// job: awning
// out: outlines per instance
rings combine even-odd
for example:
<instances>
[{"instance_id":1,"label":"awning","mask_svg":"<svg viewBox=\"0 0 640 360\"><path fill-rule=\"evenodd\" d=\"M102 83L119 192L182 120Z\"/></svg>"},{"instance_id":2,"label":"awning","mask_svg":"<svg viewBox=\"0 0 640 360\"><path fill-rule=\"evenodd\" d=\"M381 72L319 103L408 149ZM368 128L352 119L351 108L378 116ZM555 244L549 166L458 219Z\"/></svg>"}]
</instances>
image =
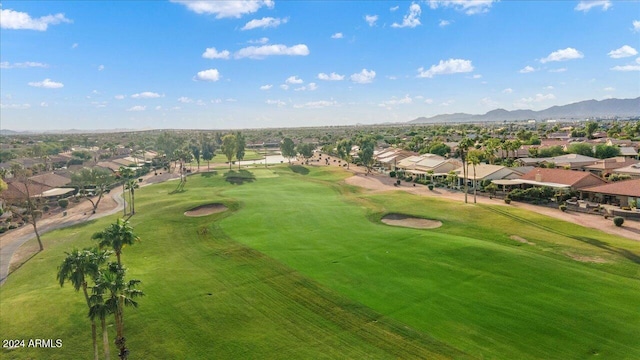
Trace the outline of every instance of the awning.
<instances>
[{"instance_id":1,"label":"awning","mask_svg":"<svg viewBox=\"0 0 640 360\"><path fill-rule=\"evenodd\" d=\"M556 183L544 182L540 182L531 180L513 179L500 179L496 180L492 180L492 184L508 186L526 184L537 186L545 186L555 188L570 188L570 185Z\"/></svg>"},{"instance_id":2,"label":"awning","mask_svg":"<svg viewBox=\"0 0 640 360\"><path fill-rule=\"evenodd\" d=\"M64 195L75 191L75 189L73 188L55 188L48 190L38 195L32 196L35 197L52 197Z\"/></svg>"}]
</instances>

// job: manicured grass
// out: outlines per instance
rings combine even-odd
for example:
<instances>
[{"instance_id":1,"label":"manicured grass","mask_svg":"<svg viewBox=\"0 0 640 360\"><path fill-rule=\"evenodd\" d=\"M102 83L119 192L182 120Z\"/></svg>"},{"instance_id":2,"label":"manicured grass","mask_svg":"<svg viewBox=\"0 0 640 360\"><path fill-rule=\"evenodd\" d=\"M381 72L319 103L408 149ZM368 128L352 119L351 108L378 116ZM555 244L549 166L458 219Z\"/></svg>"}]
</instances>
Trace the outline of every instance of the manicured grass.
<instances>
[{"instance_id":1,"label":"manicured grass","mask_svg":"<svg viewBox=\"0 0 640 360\"><path fill-rule=\"evenodd\" d=\"M190 176L184 192L170 194L177 184L170 182L140 189L136 195L137 214L131 221L143 241L124 250L123 259L132 277L144 280L141 287L148 295L140 300L140 308L125 311L126 334L134 358L411 358L466 357L511 359L582 358L598 355L604 358L640 358L637 336L640 330L639 264L640 244L513 208L468 205L413 196L402 192L368 195L339 182L347 175L337 168L278 167L252 170L252 182L228 183L222 173ZM68 286L60 289L55 280L56 268L67 250L91 244L90 235L113 221L114 217L44 235L46 249L9 278L0 291L0 331L4 338L62 338L63 349L19 349L2 352L2 358L91 358L91 341L84 300ZM430 231L385 226L378 221L386 212L401 212L441 220L444 226ZM210 202L224 202L231 211L199 218L184 218L183 211ZM600 258L607 263L581 263L566 254ZM514 234L536 244L523 244L510 239Z\"/></svg>"}]
</instances>

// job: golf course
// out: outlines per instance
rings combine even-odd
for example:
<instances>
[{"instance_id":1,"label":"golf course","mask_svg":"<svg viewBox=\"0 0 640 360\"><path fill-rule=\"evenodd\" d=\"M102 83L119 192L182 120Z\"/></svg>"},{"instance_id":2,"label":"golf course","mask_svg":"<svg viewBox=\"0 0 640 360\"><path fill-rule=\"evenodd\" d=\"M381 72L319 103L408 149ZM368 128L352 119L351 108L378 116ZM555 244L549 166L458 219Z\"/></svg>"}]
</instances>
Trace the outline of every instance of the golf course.
<instances>
[{"instance_id":1,"label":"golf course","mask_svg":"<svg viewBox=\"0 0 640 360\"><path fill-rule=\"evenodd\" d=\"M177 182L169 181L139 188L135 196L136 213L129 221L140 241L123 249L122 258L128 277L141 280L139 306L125 308L125 337L133 359L640 359L640 243L509 206L463 203L409 194L401 191L372 192L344 183L352 173L339 167L285 165L228 172L228 167L190 176L182 191L176 191ZM43 235L45 249L10 275L0 290L0 333L3 339L61 339L62 348L20 347L0 350L1 359L92 359L91 329L84 297L69 284L60 287L55 275L67 251L97 245L91 236L116 221L117 214ZM395 220L413 217L430 221L430 228L403 227L382 222L388 213ZM115 339L113 319L109 318L109 339Z\"/></svg>"}]
</instances>

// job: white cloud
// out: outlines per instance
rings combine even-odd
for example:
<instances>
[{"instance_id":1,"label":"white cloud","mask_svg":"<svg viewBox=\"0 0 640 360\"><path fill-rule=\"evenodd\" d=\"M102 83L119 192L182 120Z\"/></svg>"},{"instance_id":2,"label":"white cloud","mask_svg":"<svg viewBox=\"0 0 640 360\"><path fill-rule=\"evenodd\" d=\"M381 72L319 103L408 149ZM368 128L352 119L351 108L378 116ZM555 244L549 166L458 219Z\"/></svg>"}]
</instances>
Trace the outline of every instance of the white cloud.
<instances>
[{"instance_id":1,"label":"white cloud","mask_svg":"<svg viewBox=\"0 0 640 360\"><path fill-rule=\"evenodd\" d=\"M454 104L455 102L455 100L449 100L447 101L446 101L440 104L440 106L448 107L449 106Z\"/></svg>"},{"instance_id":2,"label":"white cloud","mask_svg":"<svg viewBox=\"0 0 640 360\"><path fill-rule=\"evenodd\" d=\"M64 87L64 85L63 84L59 82L55 82L47 78L40 82L29 82L28 85L34 87L38 87L51 89L55 89Z\"/></svg>"},{"instance_id":3,"label":"white cloud","mask_svg":"<svg viewBox=\"0 0 640 360\"><path fill-rule=\"evenodd\" d=\"M71 47L72 49L76 49L79 45L78 43L73 43Z\"/></svg>"},{"instance_id":4,"label":"white cloud","mask_svg":"<svg viewBox=\"0 0 640 360\"><path fill-rule=\"evenodd\" d=\"M222 103L222 99L218 98L214 99L213 98L210 102L214 104L218 104Z\"/></svg>"},{"instance_id":5,"label":"white cloud","mask_svg":"<svg viewBox=\"0 0 640 360\"><path fill-rule=\"evenodd\" d=\"M338 32L334 34L330 37L333 39L339 39L343 38L343 34L340 32Z\"/></svg>"},{"instance_id":6,"label":"white cloud","mask_svg":"<svg viewBox=\"0 0 640 360\"><path fill-rule=\"evenodd\" d=\"M40 105L40 107L48 107L48 103L46 102L41 102Z\"/></svg>"},{"instance_id":7,"label":"white cloud","mask_svg":"<svg viewBox=\"0 0 640 360\"><path fill-rule=\"evenodd\" d=\"M252 46L241 49L234 54L235 58L244 58L261 59L270 56L286 55L289 56L306 56L310 53L308 47L304 44L300 44L289 47L279 44L275 44L273 45L266 45L258 47Z\"/></svg>"},{"instance_id":8,"label":"white cloud","mask_svg":"<svg viewBox=\"0 0 640 360\"><path fill-rule=\"evenodd\" d=\"M271 100L269 99L265 101L266 104L273 105L278 105L276 106L280 107L286 106L286 103L284 101L278 100Z\"/></svg>"},{"instance_id":9,"label":"white cloud","mask_svg":"<svg viewBox=\"0 0 640 360\"><path fill-rule=\"evenodd\" d=\"M202 55L203 58L212 59L229 59L230 53L228 50L225 50L218 52L215 47L211 48L206 48L205 52Z\"/></svg>"},{"instance_id":10,"label":"white cloud","mask_svg":"<svg viewBox=\"0 0 640 360\"><path fill-rule=\"evenodd\" d=\"M446 27L446 26L450 25L450 21L446 20L440 20L439 25L439 27Z\"/></svg>"},{"instance_id":11,"label":"white cloud","mask_svg":"<svg viewBox=\"0 0 640 360\"><path fill-rule=\"evenodd\" d=\"M154 92L150 92L146 91L147 92L138 93L131 95L131 98L138 99L138 98L142 99L159 98L165 96Z\"/></svg>"},{"instance_id":12,"label":"white cloud","mask_svg":"<svg viewBox=\"0 0 640 360\"><path fill-rule=\"evenodd\" d=\"M97 69L99 70L97 71L102 71L106 68L105 67L104 65L99 65Z\"/></svg>"},{"instance_id":13,"label":"white cloud","mask_svg":"<svg viewBox=\"0 0 640 360\"><path fill-rule=\"evenodd\" d=\"M217 69L207 69L209 70L204 70L197 73L196 77L198 80L215 82L219 80L220 76L220 75Z\"/></svg>"},{"instance_id":14,"label":"white cloud","mask_svg":"<svg viewBox=\"0 0 640 360\"><path fill-rule=\"evenodd\" d=\"M144 111L146 110L146 106L142 106L138 105L136 106L134 106L128 109L127 110L127 111L136 112L140 111Z\"/></svg>"},{"instance_id":15,"label":"white cloud","mask_svg":"<svg viewBox=\"0 0 640 360\"><path fill-rule=\"evenodd\" d=\"M248 43L253 44L264 44L268 43L269 39L270 38L264 37L262 37L262 38L254 40L249 40Z\"/></svg>"},{"instance_id":16,"label":"white cloud","mask_svg":"<svg viewBox=\"0 0 640 360\"><path fill-rule=\"evenodd\" d=\"M389 9L391 12L394 12L398 10L399 8L399 6L394 6Z\"/></svg>"},{"instance_id":17,"label":"white cloud","mask_svg":"<svg viewBox=\"0 0 640 360\"><path fill-rule=\"evenodd\" d=\"M431 78L435 75L462 73L472 72L474 68L470 60L458 59L450 59L445 61L441 60L438 65L432 65L429 69L425 71L423 67L418 69L419 74L418 77L423 78Z\"/></svg>"},{"instance_id":18,"label":"white cloud","mask_svg":"<svg viewBox=\"0 0 640 360\"><path fill-rule=\"evenodd\" d=\"M23 110L31 108L31 105L26 103L24 104L4 104L0 103L0 108L6 109L10 109Z\"/></svg>"},{"instance_id":19,"label":"white cloud","mask_svg":"<svg viewBox=\"0 0 640 360\"><path fill-rule=\"evenodd\" d=\"M611 87L607 87L602 90L607 91L609 92L612 91L615 91L615 88Z\"/></svg>"},{"instance_id":20,"label":"white cloud","mask_svg":"<svg viewBox=\"0 0 640 360\"><path fill-rule=\"evenodd\" d=\"M397 80L397 76L391 75L389 75L385 77L389 80Z\"/></svg>"},{"instance_id":21,"label":"white cloud","mask_svg":"<svg viewBox=\"0 0 640 360\"><path fill-rule=\"evenodd\" d=\"M288 18L282 18L284 19L269 17L265 17L261 19L254 19L246 23L240 30L249 30L257 28L273 28L277 27L282 24L288 23Z\"/></svg>"},{"instance_id":22,"label":"white cloud","mask_svg":"<svg viewBox=\"0 0 640 360\"><path fill-rule=\"evenodd\" d=\"M0 62L0 68L4 69L19 68L30 68L34 67L41 68L47 68L50 66L48 65L43 63L37 62L29 62L15 63L11 64L11 63L4 61L6 62Z\"/></svg>"},{"instance_id":23,"label":"white cloud","mask_svg":"<svg viewBox=\"0 0 640 360\"><path fill-rule=\"evenodd\" d=\"M310 83L306 86L302 86L295 89L293 90L296 91L313 91L317 89L317 84L315 83Z\"/></svg>"},{"instance_id":24,"label":"white cloud","mask_svg":"<svg viewBox=\"0 0 640 360\"><path fill-rule=\"evenodd\" d=\"M317 76L318 79L328 81L339 81L343 80L345 76L344 75L340 75L334 72L333 72L329 74L321 73L320 72Z\"/></svg>"},{"instance_id":25,"label":"white cloud","mask_svg":"<svg viewBox=\"0 0 640 360\"><path fill-rule=\"evenodd\" d=\"M419 5L415 3L412 3L409 8L408 12L403 18L402 24L394 23L391 26L395 28L402 28L407 27L414 28L421 24L419 18L421 14L421 9Z\"/></svg>"},{"instance_id":26,"label":"white cloud","mask_svg":"<svg viewBox=\"0 0 640 360\"><path fill-rule=\"evenodd\" d=\"M550 85L545 87L542 89L549 90L553 90L554 88L555 87Z\"/></svg>"},{"instance_id":27,"label":"white cloud","mask_svg":"<svg viewBox=\"0 0 640 360\"><path fill-rule=\"evenodd\" d=\"M541 59L540 62L543 63L555 61L563 61L583 58L584 56L582 53L574 48L568 48L564 49L561 49L551 53L550 55L545 58Z\"/></svg>"},{"instance_id":28,"label":"white cloud","mask_svg":"<svg viewBox=\"0 0 640 360\"><path fill-rule=\"evenodd\" d=\"M480 101L483 106L491 108L495 108L499 106L499 104L498 102L493 100L489 97L486 97L482 99Z\"/></svg>"},{"instance_id":29,"label":"white cloud","mask_svg":"<svg viewBox=\"0 0 640 360\"><path fill-rule=\"evenodd\" d=\"M528 108L532 107L533 102L534 103L539 103L545 101L552 100L556 99L555 95L554 95L550 93L548 94L536 94L535 97L522 98L514 104L517 107L524 107Z\"/></svg>"},{"instance_id":30,"label":"white cloud","mask_svg":"<svg viewBox=\"0 0 640 360\"><path fill-rule=\"evenodd\" d=\"M56 25L62 23L71 23L72 21L68 19L61 13L54 15L49 15L38 18L32 18L28 13L15 11L10 9L2 9L0 12L0 28L7 29L22 29L42 31L46 31L49 25Z\"/></svg>"},{"instance_id":31,"label":"white cloud","mask_svg":"<svg viewBox=\"0 0 640 360\"><path fill-rule=\"evenodd\" d=\"M639 64L640 64L640 57L636 58L636 63Z\"/></svg>"},{"instance_id":32,"label":"white cloud","mask_svg":"<svg viewBox=\"0 0 640 360\"><path fill-rule=\"evenodd\" d=\"M369 25L371 27L375 26L376 23L378 19L378 15L365 15L364 19Z\"/></svg>"},{"instance_id":33,"label":"white cloud","mask_svg":"<svg viewBox=\"0 0 640 360\"><path fill-rule=\"evenodd\" d=\"M284 90L288 90L289 89L289 85L285 84L281 84L280 87L280 88Z\"/></svg>"},{"instance_id":34,"label":"white cloud","mask_svg":"<svg viewBox=\"0 0 640 360\"><path fill-rule=\"evenodd\" d=\"M274 4L273 0L247 0L225 1L210 1L204 0L200 1L182 0L171 0L171 2L182 4L192 11L198 14L206 14L215 15L217 19L224 18L239 18L246 14L254 13L264 6L269 8L273 8Z\"/></svg>"},{"instance_id":35,"label":"white cloud","mask_svg":"<svg viewBox=\"0 0 640 360\"><path fill-rule=\"evenodd\" d=\"M640 65L626 65L624 66L616 66L610 69L610 70L617 71L629 72L630 71L640 71Z\"/></svg>"},{"instance_id":36,"label":"white cloud","mask_svg":"<svg viewBox=\"0 0 640 360\"><path fill-rule=\"evenodd\" d=\"M287 78L285 82L288 84L302 84L304 81L296 76L289 76L291 77Z\"/></svg>"},{"instance_id":37,"label":"white cloud","mask_svg":"<svg viewBox=\"0 0 640 360\"><path fill-rule=\"evenodd\" d=\"M351 81L361 84L371 83L375 77L376 76L376 72L372 70L362 69L362 71L358 73L355 73L350 76Z\"/></svg>"},{"instance_id":38,"label":"white cloud","mask_svg":"<svg viewBox=\"0 0 640 360\"><path fill-rule=\"evenodd\" d=\"M179 98L178 97L178 102L183 103L192 103L195 101L192 99L184 96Z\"/></svg>"},{"instance_id":39,"label":"white cloud","mask_svg":"<svg viewBox=\"0 0 640 360\"><path fill-rule=\"evenodd\" d=\"M638 51L632 47L627 45L625 45L615 50L613 50L608 53L609 57L616 59L621 58L634 56L638 54Z\"/></svg>"},{"instance_id":40,"label":"white cloud","mask_svg":"<svg viewBox=\"0 0 640 360\"><path fill-rule=\"evenodd\" d=\"M224 100L227 102L237 102L238 100L234 98L228 98Z\"/></svg>"},{"instance_id":41,"label":"white cloud","mask_svg":"<svg viewBox=\"0 0 640 360\"><path fill-rule=\"evenodd\" d=\"M403 98L399 98L393 97L389 100L383 102L378 106L390 108L393 106L407 104L412 104L413 100L409 95L405 95Z\"/></svg>"},{"instance_id":42,"label":"white cloud","mask_svg":"<svg viewBox=\"0 0 640 360\"><path fill-rule=\"evenodd\" d=\"M640 22L639 20L634 20L632 23L634 33L635 32L640 32Z\"/></svg>"},{"instance_id":43,"label":"white cloud","mask_svg":"<svg viewBox=\"0 0 640 360\"><path fill-rule=\"evenodd\" d=\"M507 88L503 90L502 93L506 94L510 94L513 93L513 89L509 88Z\"/></svg>"},{"instance_id":44,"label":"white cloud","mask_svg":"<svg viewBox=\"0 0 640 360\"><path fill-rule=\"evenodd\" d=\"M610 0L600 0L594 1L595 0L591 0L587 1L580 1L578 5L573 10L587 12L591 9L595 7L601 7L603 11L605 11L612 6L612 4Z\"/></svg>"},{"instance_id":45,"label":"white cloud","mask_svg":"<svg viewBox=\"0 0 640 360\"><path fill-rule=\"evenodd\" d=\"M304 104L300 104L294 105L294 108L310 108L314 109L327 107L331 106L335 106L337 104L336 101L328 101L322 100L320 101L308 102Z\"/></svg>"},{"instance_id":46,"label":"white cloud","mask_svg":"<svg viewBox=\"0 0 640 360\"><path fill-rule=\"evenodd\" d=\"M269 90L273 87L272 86L271 84L267 84L267 85L260 86L260 90Z\"/></svg>"},{"instance_id":47,"label":"white cloud","mask_svg":"<svg viewBox=\"0 0 640 360\"><path fill-rule=\"evenodd\" d=\"M553 73L559 73L567 71L567 68L560 68L556 69L552 69L548 71L550 72Z\"/></svg>"},{"instance_id":48,"label":"white cloud","mask_svg":"<svg viewBox=\"0 0 640 360\"><path fill-rule=\"evenodd\" d=\"M429 104L433 104L434 100L430 98L428 98L424 100L424 103Z\"/></svg>"},{"instance_id":49,"label":"white cloud","mask_svg":"<svg viewBox=\"0 0 640 360\"><path fill-rule=\"evenodd\" d=\"M478 79L482 78L482 75L480 74L475 74L471 77L474 79Z\"/></svg>"},{"instance_id":50,"label":"white cloud","mask_svg":"<svg viewBox=\"0 0 640 360\"><path fill-rule=\"evenodd\" d=\"M431 9L436 9L441 6L444 7L451 7L468 15L473 15L488 12L492 5L496 0L472 0L474 1L466 0L428 0Z\"/></svg>"},{"instance_id":51,"label":"white cloud","mask_svg":"<svg viewBox=\"0 0 640 360\"><path fill-rule=\"evenodd\" d=\"M118 100L121 100L125 98L125 95L115 95L114 98Z\"/></svg>"}]
</instances>

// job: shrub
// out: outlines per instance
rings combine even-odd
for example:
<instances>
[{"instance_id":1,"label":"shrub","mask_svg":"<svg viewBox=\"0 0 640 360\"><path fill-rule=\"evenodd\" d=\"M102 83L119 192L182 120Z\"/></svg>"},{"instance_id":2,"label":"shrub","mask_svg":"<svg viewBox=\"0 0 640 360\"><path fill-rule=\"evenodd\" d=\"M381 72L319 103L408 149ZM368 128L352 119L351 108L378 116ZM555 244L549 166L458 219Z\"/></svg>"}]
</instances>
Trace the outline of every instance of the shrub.
<instances>
[{"instance_id":1,"label":"shrub","mask_svg":"<svg viewBox=\"0 0 640 360\"><path fill-rule=\"evenodd\" d=\"M47 205L44 205L42 209L44 212L48 212L50 209L51 208Z\"/></svg>"},{"instance_id":2,"label":"shrub","mask_svg":"<svg viewBox=\"0 0 640 360\"><path fill-rule=\"evenodd\" d=\"M428 186L429 190L433 190L434 186L433 184L429 184Z\"/></svg>"},{"instance_id":3,"label":"shrub","mask_svg":"<svg viewBox=\"0 0 640 360\"><path fill-rule=\"evenodd\" d=\"M58 204L61 208L66 209L69 204L69 200L65 199L59 199L58 202Z\"/></svg>"},{"instance_id":4,"label":"shrub","mask_svg":"<svg viewBox=\"0 0 640 360\"><path fill-rule=\"evenodd\" d=\"M399 178L396 182L397 185L400 185L401 184L401 180Z\"/></svg>"},{"instance_id":5,"label":"shrub","mask_svg":"<svg viewBox=\"0 0 640 360\"><path fill-rule=\"evenodd\" d=\"M390 177L394 178L392 177L396 177L396 173L395 171L392 171L389 173Z\"/></svg>"},{"instance_id":6,"label":"shrub","mask_svg":"<svg viewBox=\"0 0 640 360\"><path fill-rule=\"evenodd\" d=\"M511 199L508 197L507 196L504 200L504 201L506 204L510 204L511 203Z\"/></svg>"},{"instance_id":7,"label":"shrub","mask_svg":"<svg viewBox=\"0 0 640 360\"><path fill-rule=\"evenodd\" d=\"M559 209L563 212L566 212L567 208L568 207L564 204L560 204L562 205L559 205Z\"/></svg>"},{"instance_id":8,"label":"shrub","mask_svg":"<svg viewBox=\"0 0 640 360\"><path fill-rule=\"evenodd\" d=\"M622 226L624 222L624 218L619 216L615 216L617 217L614 217L613 221L615 225L615 226L620 227Z\"/></svg>"},{"instance_id":9,"label":"shrub","mask_svg":"<svg viewBox=\"0 0 640 360\"><path fill-rule=\"evenodd\" d=\"M406 183L407 182L411 182L413 180L412 176L408 176L410 177L405 178Z\"/></svg>"}]
</instances>

